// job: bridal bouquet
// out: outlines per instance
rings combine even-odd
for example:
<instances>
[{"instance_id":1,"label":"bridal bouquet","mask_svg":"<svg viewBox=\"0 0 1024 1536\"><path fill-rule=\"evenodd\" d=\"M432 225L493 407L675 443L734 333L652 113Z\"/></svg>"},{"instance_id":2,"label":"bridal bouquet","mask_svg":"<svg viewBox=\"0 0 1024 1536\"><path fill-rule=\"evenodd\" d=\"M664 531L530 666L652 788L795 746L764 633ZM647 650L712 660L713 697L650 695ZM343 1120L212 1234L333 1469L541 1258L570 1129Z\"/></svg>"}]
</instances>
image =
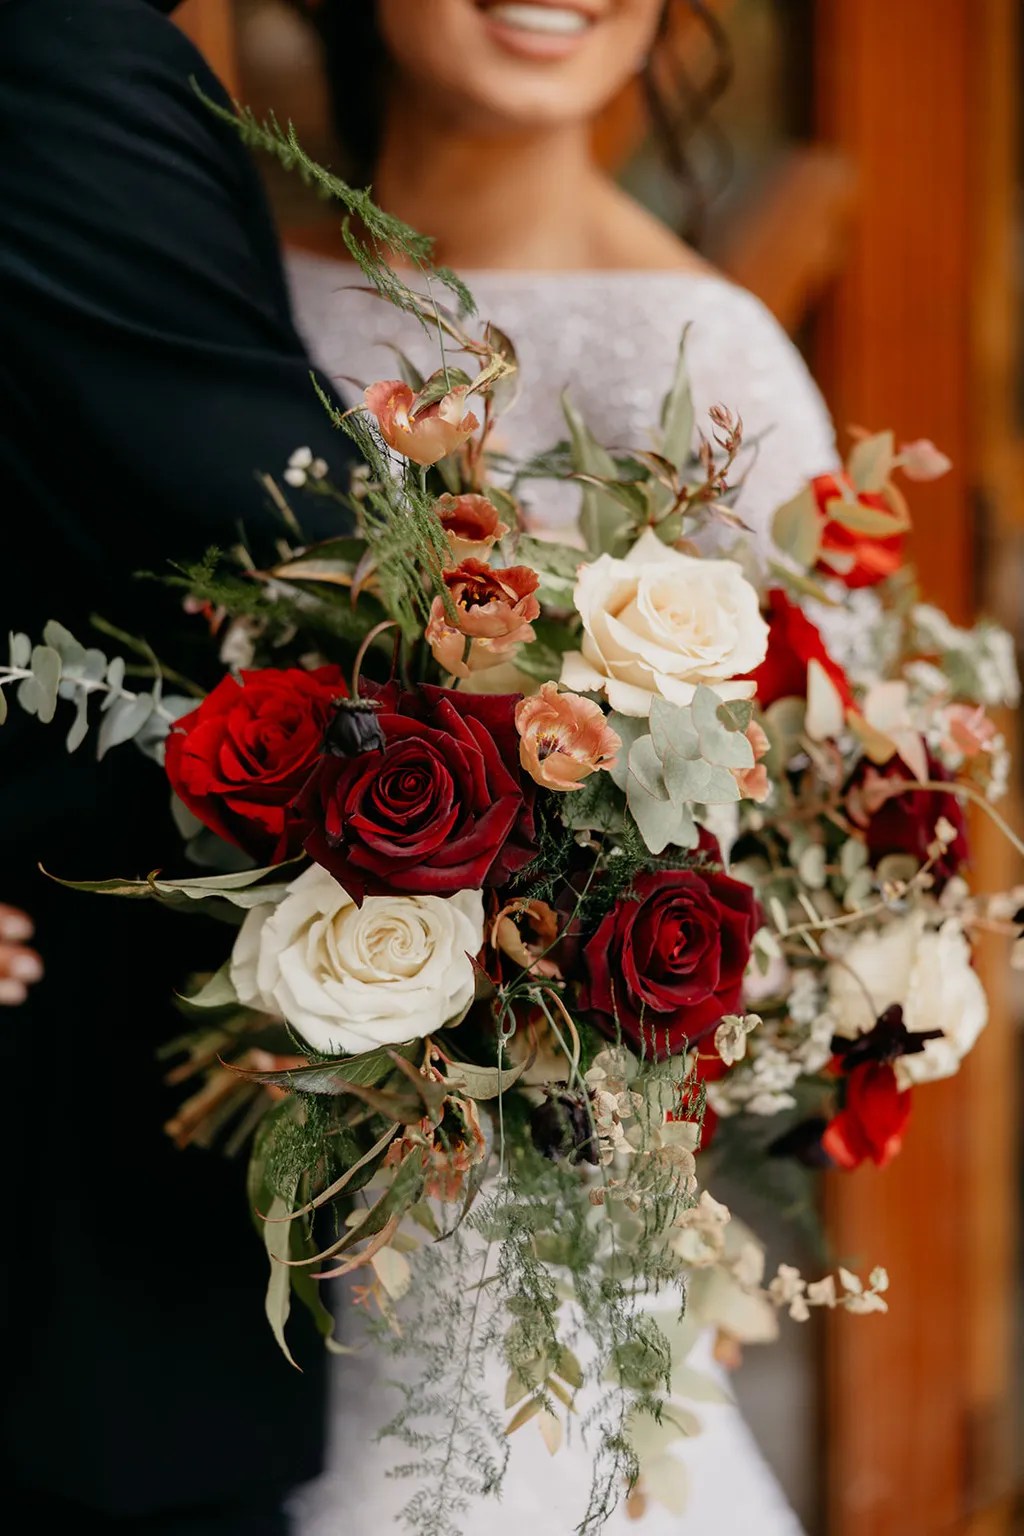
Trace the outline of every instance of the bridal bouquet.
<instances>
[{"instance_id":1,"label":"bridal bouquet","mask_svg":"<svg viewBox=\"0 0 1024 1536\"><path fill-rule=\"evenodd\" d=\"M695 423L684 354L648 443L607 450L566 400L566 439L540 461L513 466L491 449L518 384L513 343L491 326L477 337L454 315L398 284L395 293L443 337L437 372L372 383L355 409L335 414L367 466L346 488L300 448L271 492L282 513L280 559L258 571L236 550L179 573L192 623L208 623L226 674L204 698L127 685L125 666L50 623L39 645L15 634L0 686L45 722L63 697L77 703L68 747L87 734L90 698L101 695L99 751L134 738L162 763L190 859L214 873L101 880L81 888L223 917L224 965L186 989L172 1077L198 1083L167 1129L178 1140L248 1148L253 1218L271 1260L266 1313L283 1350L292 1297L303 1301L333 1345L332 1279L372 1313L370 1347L419 1360L389 1431L405 1448L409 1523L430 1532L501 1480L510 1435L533 1422L554 1454L570 1424L593 1449L594 1483L579 1529L597 1530L622 1494L637 1515L649 1497L678 1508L683 1494L672 1443L697 1428L689 1402L717 1389L685 1360L698 1329L713 1327L722 1349L774 1336L780 1310L800 1321L815 1307L885 1310L886 1272L766 1276L762 1246L708 1190L705 1170L734 1152L752 1180L783 1161L847 1171L897 1154L918 1092L956 1071L986 1022L986 999L970 959L974 933L994 926L1015 937L1024 897L971 893L966 801L990 815L1008 773L1006 747L989 710L1018 698L1009 638L989 623L964 631L917 598L902 549L910 519L893 476L925 480L947 467L930 443L896 449L891 433L860 437L845 468L818 479L778 512L767 569L735 509L743 426L723 405ZM556 476L581 503L577 536L560 544L527 529L521 505L534 475ZM304 496L335 497L344 533L308 548L299 531Z\"/></svg>"}]
</instances>

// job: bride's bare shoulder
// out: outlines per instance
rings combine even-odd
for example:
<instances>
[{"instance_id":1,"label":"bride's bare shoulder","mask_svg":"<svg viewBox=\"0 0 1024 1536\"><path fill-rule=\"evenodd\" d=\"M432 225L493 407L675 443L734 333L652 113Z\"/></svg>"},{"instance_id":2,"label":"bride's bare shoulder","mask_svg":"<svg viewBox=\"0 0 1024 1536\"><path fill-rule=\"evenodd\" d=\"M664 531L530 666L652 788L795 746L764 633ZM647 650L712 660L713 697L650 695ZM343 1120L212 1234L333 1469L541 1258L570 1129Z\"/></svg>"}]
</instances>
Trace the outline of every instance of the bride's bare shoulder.
<instances>
[{"instance_id":1,"label":"bride's bare shoulder","mask_svg":"<svg viewBox=\"0 0 1024 1536\"><path fill-rule=\"evenodd\" d=\"M595 222L595 235L599 265L606 268L669 271L702 275L719 275L716 269L676 235L662 222L614 184L605 186Z\"/></svg>"}]
</instances>

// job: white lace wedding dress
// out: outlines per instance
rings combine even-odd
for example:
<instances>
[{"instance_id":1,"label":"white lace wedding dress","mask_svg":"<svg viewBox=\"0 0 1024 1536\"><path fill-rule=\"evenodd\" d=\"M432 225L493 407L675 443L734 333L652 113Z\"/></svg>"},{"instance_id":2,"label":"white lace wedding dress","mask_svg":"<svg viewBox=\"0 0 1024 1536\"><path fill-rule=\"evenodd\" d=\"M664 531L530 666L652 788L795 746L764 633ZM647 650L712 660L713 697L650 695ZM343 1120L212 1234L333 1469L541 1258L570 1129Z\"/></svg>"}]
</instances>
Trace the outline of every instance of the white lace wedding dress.
<instances>
[{"instance_id":1,"label":"white lace wedding dress","mask_svg":"<svg viewBox=\"0 0 1024 1536\"><path fill-rule=\"evenodd\" d=\"M737 509L752 528L761 560L768 556L770 514L811 476L835 465L835 446L828 414L796 350L759 300L716 276L670 273L492 274L465 274L483 319L491 319L514 339L524 382L520 401L501 423L502 447L519 459L550 447L566 435L559 397L566 388L597 437L610 447L646 447L673 370L682 329L690 323L687 354L699 425L719 400L742 416L749 449L740 469L749 468ZM413 1488L386 1476L397 1447L372 1438L399 1405L385 1378L393 1367L368 1354L340 1357L334 1366L328 1471L294 1498L295 1536L385 1536ZM639 1523L628 1520L620 1505L606 1529L613 1536L801 1536L801 1529L738 1410L730 1401L697 1404L702 1431L677 1451L687 1469L689 1488L684 1514L673 1514L652 1500ZM355 403L363 384L400 373L390 344L399 344L425 373L437 367L437 344L414 321L354 289L353 268L322 258L295 254L289 266L297 318L308 345L343 397ZM510 1469L500 1503L489 1499L465 1521L466 1536L570 1536L587 1502L591 1457L578 1443L550 1457L534 1424L512 1436ZM571 486L531 480L526 487L533 527L564 530L574 516L578 492ZM702 1339L690 1363L715 1374L708 1339Z\"/></svg>"}]
</instances>

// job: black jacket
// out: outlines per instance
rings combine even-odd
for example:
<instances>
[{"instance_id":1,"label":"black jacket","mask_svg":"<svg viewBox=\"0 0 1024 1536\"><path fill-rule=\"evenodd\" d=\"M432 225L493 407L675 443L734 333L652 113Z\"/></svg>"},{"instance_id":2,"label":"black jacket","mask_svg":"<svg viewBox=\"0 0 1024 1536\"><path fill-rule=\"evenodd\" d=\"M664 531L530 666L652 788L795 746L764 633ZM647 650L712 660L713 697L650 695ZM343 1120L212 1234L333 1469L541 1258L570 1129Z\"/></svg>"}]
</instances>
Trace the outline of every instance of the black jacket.
<instances>
[{"instance_id":1,"label":"black jacket","mask_svg":"<svg viewBox=\"0 0 1024 1536\"><path fill-rule=\"evenodd\" d=\"M186 961L219 960L229 935L143 904L112 904L60 890L36 871L36 861L70 877L143 872L176 858L160 771L129 747L90 767L88 744L69 764L60 730L23 719L15 706L0 733L0 897L34 913L48 974L27 1007L0 1016L0 1161L6 1193L3 1368L5 1487L34 1488L119 1515L267 1496L318 1470L321 1455L322 1345L299 1341L303 1377L279 1357L261 1310L266 1264L244 1209L241 1169L212 1154L174 1151L160 1130L168 1106L152 1051L179 1026L168 1002ZM255 473L280 472L291 450L306 443L337 468L348 453L312 391L307 358L292 326L274 232L256 174L237 138L197 100L189 77L221 101L224 95L189 41L146 0L0 0L0 634L23 628L35 638L51 615L86 637L92 611L145 636L172 661L183 615L170 595L133 575L232 541L240 524L258 549L279 531Z\"/></svg>"}]
</instances>

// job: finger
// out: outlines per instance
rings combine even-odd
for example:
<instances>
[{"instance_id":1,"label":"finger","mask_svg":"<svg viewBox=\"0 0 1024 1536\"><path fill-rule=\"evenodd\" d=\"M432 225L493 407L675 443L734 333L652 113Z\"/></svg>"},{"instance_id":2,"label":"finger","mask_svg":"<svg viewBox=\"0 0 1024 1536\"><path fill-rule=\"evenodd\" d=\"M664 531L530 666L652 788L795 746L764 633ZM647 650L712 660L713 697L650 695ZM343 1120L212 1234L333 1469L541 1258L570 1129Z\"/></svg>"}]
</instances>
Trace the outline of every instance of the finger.
<instances>
[{"instance_id":1,"label":"finger","mask_svg":"<svg viewBox=\"0 0 1024 1536\"><path fill-rule=\"evenodd\" d=\"M24 984L31 984L41 980L43 973L43 964L38 954L33 950L21 946L0 943L0 979L14 980Z\"/></svg>"},{"instance_id":2,"label":"finger","mask_svg":"<svg viewBox=\"0 0 1024 1536\"><path fill-rule=\"evenodd\" d=\"M0 939L17 944L26 943L32 936L35 929L31 920L22 910L0 903Z\"/></svg>"},{"instance_id":3,"label":"finger","mask_svg":"<svg viewBox=\"0 0 1024 1536\"><path fill-rule=\"evenodd\" d=\"M0 978L0 1006L15 1006L25 1002L28 994L26 985L20 981L8 978Z\"/></svg>"}]
</instances>

